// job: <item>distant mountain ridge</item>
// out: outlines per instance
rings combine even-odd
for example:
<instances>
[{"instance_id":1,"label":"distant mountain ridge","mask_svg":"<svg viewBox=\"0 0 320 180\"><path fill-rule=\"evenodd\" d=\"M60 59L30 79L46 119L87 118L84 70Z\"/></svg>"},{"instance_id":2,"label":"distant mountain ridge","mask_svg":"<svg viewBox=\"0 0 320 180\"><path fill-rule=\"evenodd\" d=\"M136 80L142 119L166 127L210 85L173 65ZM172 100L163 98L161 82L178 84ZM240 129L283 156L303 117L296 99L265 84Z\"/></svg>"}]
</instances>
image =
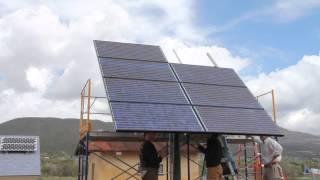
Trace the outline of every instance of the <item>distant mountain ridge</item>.
<instances>
[{"instance_id":1,"label":"distant mountain ridge","mask_svg":"<svg viewBox=\"0 0 320 180\"><path fill-rule=\"evenodd\" d=\"M77 142L79 139L79 120L77 119L44 118L37 118L30 117L26 118L19 118L8 121L0 124L0 135L35 135L40 136L41 152L59 152L63 151L71 154L74 152ZM301 158L320 157L320 136L313 135L299 132L290 131L285 129L280 129L286 136L279 139L280 142L283 146L285 151L285 155ZM95 120L91 122L94 129L113 130L113 123L109 123Z\"/></svg>"},{"instance_id":2,"label":"distant mountain ridge","mask_svg":"<svg viewBox=\"0 0 320 180\"><path fill-rule=\"evenodd\" d=\"M41 152L58 152L62 151L66 152L70 154L74 152L77 143L79 139L79 119L71 119L49 118L40 118L28 117L26 118L19 118L8 121L0 124L0 135L35 135L40 137ZM92 123L93 128L97 129L112 130L113 128L113 124L95 120L93 120Z\"/></svg>"},{"instance_id":3,"label":"distant mountain ridge","mask_svg":"<svg viewBox=\"0 0 320 180\"><path fill-rule=\"evenodd\" d=\"M281 130L284 134L285 136L280 138L279 140L282 145L283 145L285 153L290 156L295 157L316 158L320 158L320 136L299 132L287 130L288 129L281 128Z\"/></svg>"}]
</instances>

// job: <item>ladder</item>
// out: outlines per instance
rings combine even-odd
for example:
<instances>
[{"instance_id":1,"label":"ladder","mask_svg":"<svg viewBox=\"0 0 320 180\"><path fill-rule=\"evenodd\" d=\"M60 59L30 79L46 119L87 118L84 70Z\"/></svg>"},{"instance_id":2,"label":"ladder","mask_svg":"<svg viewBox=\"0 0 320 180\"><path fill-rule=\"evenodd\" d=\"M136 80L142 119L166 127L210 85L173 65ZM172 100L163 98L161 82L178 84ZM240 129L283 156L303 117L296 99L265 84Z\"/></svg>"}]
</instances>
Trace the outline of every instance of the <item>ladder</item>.
<instances>
[{"instance_id":1,"label":"ladder","mask_svg":"<svg viewBox=\"0 0 320 180\"><path fill-rule=\"evenodd\" d=\"M237 180L237 174L236 165L234 160L232 156L232 153L230 153L227 142L226 137L222 135L220 135L219 138L219 140L221 144L223 153L223 157L224 157L222 161L224 163L226 163L230 171L230 174L233 180Z\"/></svg>"}]
</instances>

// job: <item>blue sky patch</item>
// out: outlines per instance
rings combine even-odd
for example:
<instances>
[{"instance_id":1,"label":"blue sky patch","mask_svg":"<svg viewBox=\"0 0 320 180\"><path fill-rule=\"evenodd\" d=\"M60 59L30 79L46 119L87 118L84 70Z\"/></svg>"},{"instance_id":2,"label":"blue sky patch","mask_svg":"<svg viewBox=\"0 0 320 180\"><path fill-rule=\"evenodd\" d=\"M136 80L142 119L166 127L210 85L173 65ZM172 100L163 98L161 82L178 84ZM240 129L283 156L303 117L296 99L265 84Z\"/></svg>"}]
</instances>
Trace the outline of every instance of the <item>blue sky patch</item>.
<instances>
[{"instance_id":1,"label":"blue sky patch","mask_svg":"<svg viewBox=\"0 0 320 180\"><path fill-rule=\"evenodd\" d=\"M276 4L280 1L263 1L253 0L248 3L243 3L243 1L233 1L229 0L223 1L214 1L204 0L199 3L197 7L198 16L196 21L198 25L210 29L209 39L218 39L223 46L242 56L248 57L252 60L253 64L252 68L244 71L249 74L254 74L262 71L267 73L279 68L283 68L296 63L305 55L318 54L320 47L320 14L319 7L311 7L297 17L294 7L292 12L286 8L286 12L276 9ZM289 17L283 18L284 15Z\"/></svg>"}]
</instances>

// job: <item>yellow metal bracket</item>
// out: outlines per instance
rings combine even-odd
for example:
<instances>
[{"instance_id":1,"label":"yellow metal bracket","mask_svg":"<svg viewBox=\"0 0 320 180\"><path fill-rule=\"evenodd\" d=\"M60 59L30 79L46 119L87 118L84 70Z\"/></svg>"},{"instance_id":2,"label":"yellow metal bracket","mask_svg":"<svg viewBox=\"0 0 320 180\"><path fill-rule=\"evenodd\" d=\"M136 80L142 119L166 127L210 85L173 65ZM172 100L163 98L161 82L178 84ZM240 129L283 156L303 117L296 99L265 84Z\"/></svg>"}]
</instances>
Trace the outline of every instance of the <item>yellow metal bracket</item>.
<instances>
[{"instance_id":1,"label":"yellow metal bracket","mask_svg":"<svg viewBox=\"0 0 320 180\"><path fill-rule=\"evenodd\" d=\"M79 128L80 138L84 137L85 134L91 131L90 113L91 103L91 81L92 80L88 79L85 84L81 92L81 100L80 119L80 126ZM85 109L86 107L87 111L85 113Z\"/></svg>"}]
</instances>

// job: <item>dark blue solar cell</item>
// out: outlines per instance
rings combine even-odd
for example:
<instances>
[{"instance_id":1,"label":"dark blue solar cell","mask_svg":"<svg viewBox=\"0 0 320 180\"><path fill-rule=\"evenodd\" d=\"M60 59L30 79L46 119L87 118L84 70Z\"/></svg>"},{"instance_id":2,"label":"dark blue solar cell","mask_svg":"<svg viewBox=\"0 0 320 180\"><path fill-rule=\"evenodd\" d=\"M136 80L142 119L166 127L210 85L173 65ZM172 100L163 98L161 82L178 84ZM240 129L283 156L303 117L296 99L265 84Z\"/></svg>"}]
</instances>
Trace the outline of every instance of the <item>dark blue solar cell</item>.
<instances>
[{"instance_id":1,"label":"dark blue solar cell","mask_svg":"<svg viewBox=\"0 0 320 180\"><path fill-rule=\"evenodd\" d=\"M158 104L149 104L135 103L111 102L111 105L117 131L160 131L171 132L203 132L201 127L191 108L191 106L187 105L180 105Z\"/></svg>"},{"instance_id":2,"label":"dark blue solar cell","mask_svg":"<svg viewBox=\"0 0 320 180\"><path fill-rule=\"evenodd\" d=\"M99 61L102 73L104 77L111 77L126 78L141 79L152 80L173 81L177 81L174 76L168 64L166 63L147 62L139 61L126 60L106 58L99 58Z\"/></svg>"},{"instance_id":3,"label":"dark blue solar cell","mask_svg":"<svg viewBox=\"0 0 320 180\"><path fill-rule=\"evenodd\" d=\"M273 123L271 119L268 115L264 110L250 109L232 108L210 107L200 106L202 107L196 106L196 109L199 114L202 121L206 127L208 132L224 133L243 134L263 134L282 135L279 130L277 126Z\"/></svg>"},{"instance_id":4,"label":"dark blue solar cell","mask_svg":"<svg viewBox=\"0 0 320 180\"><path fill-rule=\"evenodd\" d=\"M181 82L198 83L208 84L221 85L234 86L238 86L245 87L244 83L242 81L238 76L233 69L225 68L219 68L204 66L187 65L183 64L172 64L172 65L178 76L181 81Z\"/></svg>"},{"instance_id":5,"label":"dark blue solar cell","mask_svg":"<svg viewBox=\"0 0 320 180\"><path fill-rule=\"evenodd\" d=\"M183 104L189 104L187 100L182 92L180 87L177 82L172 82L150 81L139 80L117 79L113 78L111 79L105 79L106 84L110 101L122 101L131 102L160 103Z\"/></svg>"},{"instance_id":6,"label":"dark blue solar cell","mask_svg":"<svg viewBox=\"0 0 320 180\"><path fill-rule=\"evenodd\" d=\"M124 43L105 41L94 41L95 46L98 58L99 57L119 58L122 59L131 59L148 61L163 62L167 62L166 58L164 56L162 51L159 46L148 45L136 44Z\"/></svg>"},{"instance_id":7,"label":"dark blue solar cell","mask_svg":"<svg viewBox=\"0 0 320 180\"><path fill-rule=\"evenodd\" d=\"M197 117L201 117L200 118L208 132L232 134L252 134L281 135L278 129L272 122L270 118L257 102L233 69L177 64L171 64L175 73L173 73L170 66L167 62L159 46L144 45L101 41L95 41L95 46L105 84L107 90L116 131L153 131L176 132L204 132ZM181 81L186 94L182 90L177 80ZM191 100L192 104L190 105L186 97L187 95ZM174 75L178 75L178 80Z\"/></svg>"},{"instance_id":8,"label":"dark blue solar cell","mask_svg":"<svg viewBox=\"0 0 320 180\"><path fill-rule=\"evenodd\" d=\"M220 86L213 85L195 84L183 83L183 87L184 87L191 100L193 105L199 105L220 106L233 107L254 108L263 109L247 88L243 87Z\"/></svg>"}]
</instances>

